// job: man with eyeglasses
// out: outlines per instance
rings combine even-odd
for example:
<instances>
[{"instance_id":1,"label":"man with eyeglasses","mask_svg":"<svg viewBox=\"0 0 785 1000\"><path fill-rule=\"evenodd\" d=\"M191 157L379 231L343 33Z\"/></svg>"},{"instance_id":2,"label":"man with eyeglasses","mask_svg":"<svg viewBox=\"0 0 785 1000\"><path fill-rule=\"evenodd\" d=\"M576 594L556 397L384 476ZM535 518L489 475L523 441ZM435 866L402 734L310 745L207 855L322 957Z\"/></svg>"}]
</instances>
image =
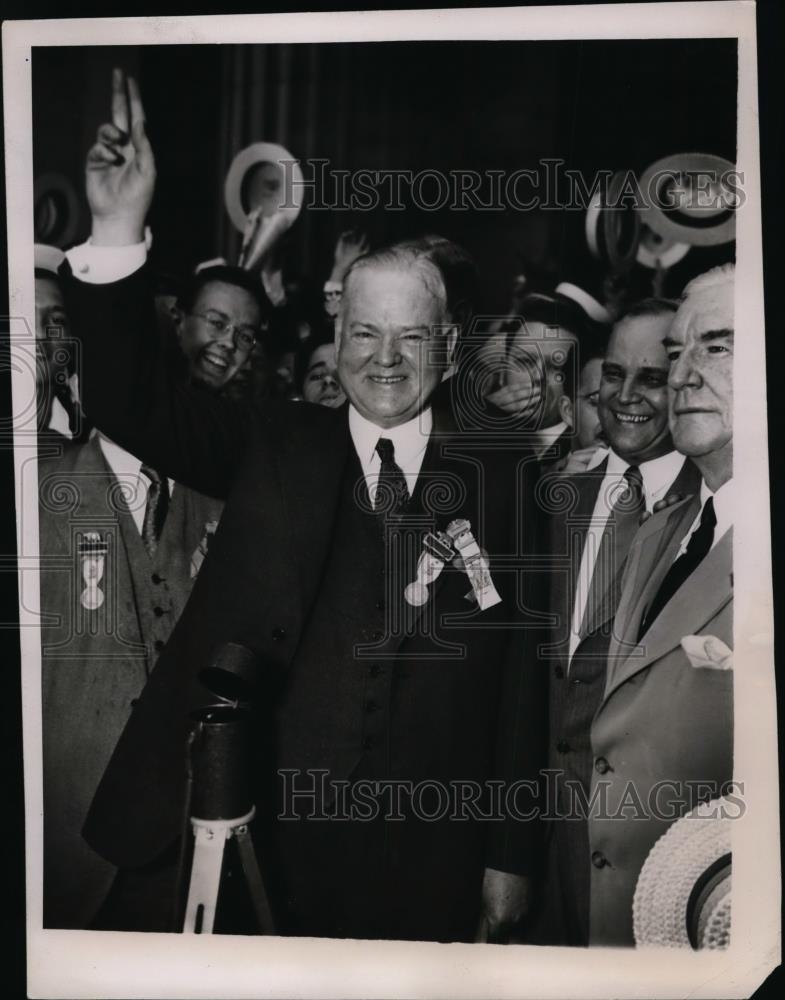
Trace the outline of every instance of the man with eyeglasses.
<instances>
[{"instance_id":1,"label":"man with eyeglasses","mask_svg":"<svg viewBox=\"0 0 785 1000\"><path fill-rule=\"evenodd\" d=\"M178 297L174 312L174 322L177 339L188 362L191 379L214 391L222 390L237 377L250 358L262 329L271 312L271 305L259 281L241 268L219 265L202 269L193 276Z\"/></svg>"}]
</instances>

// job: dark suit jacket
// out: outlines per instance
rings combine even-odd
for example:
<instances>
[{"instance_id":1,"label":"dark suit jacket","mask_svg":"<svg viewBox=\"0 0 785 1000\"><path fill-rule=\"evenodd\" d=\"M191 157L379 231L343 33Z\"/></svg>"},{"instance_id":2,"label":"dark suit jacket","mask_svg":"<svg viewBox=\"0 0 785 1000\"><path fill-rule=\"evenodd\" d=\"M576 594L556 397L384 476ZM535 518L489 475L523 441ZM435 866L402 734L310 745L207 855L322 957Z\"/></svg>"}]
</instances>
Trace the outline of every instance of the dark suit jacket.
<instances>
[{"instance_id":1,"label":"dark suit jacket","mask_svg":"<svg viewBox=\"0 0 785 1000\"><path fill-rule=\"evenodd\" d=\"M92 286L66 280L69 314L84 343L85 364L82 389L85 409L114 439L181 482L228 500L221 524L188 605L115 752L84 829L88 841L118 865L133 867L151 862L179 833L184 799L184 749L190 711L213 700L197 677L218 645L226 641L242 642L257 655L269 684L263 697L271 702L267 725L279 733L272 751L274 767L324 767L338 780L354 775L448 782L530 777L540 763L535 735L544 715L544 702L536 698L535 664L525 659L522 624L526 582L518 555L535 522L525 466L489 455L482 437L475 441L435 428L424 459L413 504L414 515L426 515L418 530L443 527L456 516L468 517L479 544L486 548L503 603L482 613L465 598L469 587L465 574L449 566L433 587L429 604L415 613L401 599L403 577L414 578L410 564L390 590L393 607L378 624L356 622L358 642L377 646L393 675L386 703L386 759L371 758L363 742L362 656L349 663L332 653L335 635L325 635L322 671L302 662L303 648L314 645L310 622L319 620L331 598L323 583L345 488L355 457L345 412L301 404L266 404L253 409L198 393L174 379L157 349L145 270L110 286ZM444 884L469 885L479 901L478 864L521 873L531 868L531 822L490 822L482 856L476 851L476 822L444 824L428 863ZM351 574L352 552L345 554L340 587ZM303 669L311 670L312 683L298 683ZM467 847L466 830L475 830L475 846ZM366 558L359 534L357 560ZM298 689L294 709L286 692Z\"/></svg>"},{"instance_id":2,"label":"dark suit jacket","mask_svg":"<svg viewBox=\"0 0 785 1000\"><path fill-rule=\"evenodd\" d=\"M732 528L722 537L665 606L638 643L638 628L698 511L698 500L694 497L657 514L641 527L628 557L614 636L610 645L605 692L592 726L591 739L594 757L604 765L593 774L592 795L601 793L606 807L593 813L588 824L592 856L590 932L592 945L633 945L633 897L638 876L649 851L675 820L703 800L722 796L733 778L733 670L693 664L680 643L685 636L713 636L733 648ZM619 820L619 806L626 801L625 819Z\"/></svg>"}]
</instances>

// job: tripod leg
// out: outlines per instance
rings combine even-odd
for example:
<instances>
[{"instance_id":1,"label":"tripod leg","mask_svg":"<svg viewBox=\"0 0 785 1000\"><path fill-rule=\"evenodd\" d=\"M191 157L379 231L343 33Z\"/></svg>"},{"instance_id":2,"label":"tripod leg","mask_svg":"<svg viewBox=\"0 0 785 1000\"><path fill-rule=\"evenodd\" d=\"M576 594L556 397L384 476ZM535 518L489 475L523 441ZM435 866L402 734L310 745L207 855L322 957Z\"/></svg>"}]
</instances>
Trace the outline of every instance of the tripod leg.
<instances>
[{"instance_id":1,"label":"tripod leg","mask_svg":"<svg viewBox=\"0 0 785 1000\"><path fill-rule=\"evenodd\" d=\"M264 884L257 860L252 840L247 826L240 826L235 832L241 862L249 889L252 902L261 934L275 934L275 928Z\"/></svg>"},{"instance_id":2,"label":"tripod leg","mask_svg":"<svg viewBox=\"0 0 785 1000\"><path fill-rule=\"evenodd\" d=\"M212 933L214 923L226 837L225 827L212 830L200 825L195 827L195 845L192 864L192 870L183 929L183 933Z\"/></svg>"}]
</instances>

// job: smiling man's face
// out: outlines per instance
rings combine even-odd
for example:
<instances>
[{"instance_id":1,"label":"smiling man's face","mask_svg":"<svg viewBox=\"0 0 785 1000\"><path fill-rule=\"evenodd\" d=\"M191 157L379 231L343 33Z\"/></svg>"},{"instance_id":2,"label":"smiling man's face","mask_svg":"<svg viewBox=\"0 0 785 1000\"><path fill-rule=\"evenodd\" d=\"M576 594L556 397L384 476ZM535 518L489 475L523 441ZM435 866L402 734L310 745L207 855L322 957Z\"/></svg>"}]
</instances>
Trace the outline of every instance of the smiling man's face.
<instances>
[{"instance_id":1,"label":"smiling man's face","mask_svg":"<svg viewBox=\"0 0 785 1000\"><path fill-rule=\"evenodd\" d=\"M389 428L405 423L423 409L445 371L454 336L448 333L445 308L437 277L414 266L376 264L362 267L351 273L345 289L342 311L336 334L339 378L348 398L362 416L381 427Z\"/></svg>"},{"instance_id":2,"label":"smiling man's face","mask_svg":"<svg viewBox=\"0 0 785 1000\"><path fill-rule=\"evenodd\" d=\"M598 402L599 416L605 436L615 453L632 465L656 458L674 449L668 423L668 361L663 341L670 329L674 313L629 317L618 322L612 332L602 370Z\"/></svg>"},{"instance_id":3,"label":"smiling man's face","mask_svg":"<svg viewBox=\"0 0 785 1000\"><path fill-rule=\"evenodd\" d=\"M258 303L250 292L243 288L223 281L209 281L199 291L188 313L176 313L176 328L180 345L188 361L191 377L214 390L223 388L236 376L250 356L253 346L243 345L242 340L253 339L260 327L261 311Z\"/></svg>"}]
</instances>

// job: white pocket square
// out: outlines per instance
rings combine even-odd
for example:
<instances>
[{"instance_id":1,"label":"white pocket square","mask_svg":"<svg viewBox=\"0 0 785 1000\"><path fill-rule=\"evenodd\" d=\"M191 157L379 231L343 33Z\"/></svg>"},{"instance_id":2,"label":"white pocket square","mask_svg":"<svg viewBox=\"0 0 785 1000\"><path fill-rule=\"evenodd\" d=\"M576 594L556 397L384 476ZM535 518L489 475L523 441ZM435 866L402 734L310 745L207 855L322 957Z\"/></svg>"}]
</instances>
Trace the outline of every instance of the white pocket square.
<instances>
[{"instance_id":1,"label":"white pocket square","mask_svg":"<svg viewBox=\"0 0 785 1000\"><path fill-rule=\"evenodd\" d=\"M681 645L685 652L692 667L725 670L733 670L733 651L718 637L710 635L689 635L681 638Z\"/></svg>"}]
</instances>

